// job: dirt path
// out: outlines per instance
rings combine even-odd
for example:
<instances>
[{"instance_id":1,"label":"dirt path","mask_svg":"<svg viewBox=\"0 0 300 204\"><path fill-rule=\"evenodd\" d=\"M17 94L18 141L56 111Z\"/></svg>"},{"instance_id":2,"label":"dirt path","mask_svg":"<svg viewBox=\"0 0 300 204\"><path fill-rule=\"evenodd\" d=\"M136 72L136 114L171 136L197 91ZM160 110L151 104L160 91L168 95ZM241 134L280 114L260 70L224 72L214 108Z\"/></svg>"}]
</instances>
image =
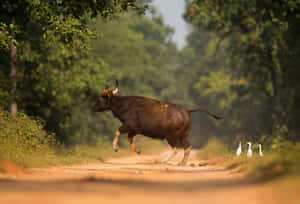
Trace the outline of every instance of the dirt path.
<instances>
[{"instance_id":1,"label":"dirt path","mask_svg":"<svg viewBox=\"0 0 300 204\"><path fill-rule=\"evenodd\" d=\"M10 175L0 175L0 204L6 204L19 203L26 204L41 203L45 204L60 203L104 203L155 203L232 203L247 203L251 204L256 203L300 203L299 195L299 185L289 185L289 179L281 180L269 183L254 183L238 175L219 167L213 166L198 166L198 162L192 154L188 167L179 167L175 165L180 159L182 155L177 156L174 160L167 165L153 164L157 157L143 155L116 159L109 159L103 163L79 165L68 167L59 167L47 169L30 169L30 172L25 174L16 176ZM196 166L189 166L194 163Z\"/></svg>"}]
</instances>

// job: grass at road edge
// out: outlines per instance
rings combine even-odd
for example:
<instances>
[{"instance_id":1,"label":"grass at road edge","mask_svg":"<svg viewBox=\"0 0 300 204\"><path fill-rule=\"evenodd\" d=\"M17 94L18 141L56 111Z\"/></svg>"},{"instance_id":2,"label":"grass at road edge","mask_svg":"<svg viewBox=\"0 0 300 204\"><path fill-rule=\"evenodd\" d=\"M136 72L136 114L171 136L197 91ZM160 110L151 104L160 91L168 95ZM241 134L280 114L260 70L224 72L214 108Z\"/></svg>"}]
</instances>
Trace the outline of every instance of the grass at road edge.
<instances>
[{"instance_id":1,"label":"grass at road edge","mask_svg":"<svg viewBox=\"0 0 300 204\"><path fill-rule=\"evenodd\" d=\"M203 160L207 160L207 164L214 165L221 165L234 172L241 172L246 176L250 178L255 179L259 181L264 181L273 179L278 177L290 175L298 175L300 172L300 144L293 144L288 142L279 148L275 149L271 149L264 151L264 156L260 157L255 153L252 158L247 158L245 147L241 156L237 157L235 154L236 149L232 150L219 140L213 137L198 153L198 158Z\"/></svg>"},{"instance_id":2,"label":"grass at road edge","mask_svg":"<svg viewBox=\"0 0 300 204\"><path fill-rule=\"evenodd\" d=\"M99 141L91 146L85 145L75 145L68 147L64 146L57 141L55 133L51 133L44 130L44 122L37 118L33 118L23 113L18 113L17 116L13 116L8 112L0 109L0 162L8 160L17 164L23 167L42 167L62 165L69 165L87 162L97 162L102 161L109 157L118 157L133 154L129 147L126 135L122 136L120 142L122 147L117 153L113 151L112 146L110 141L104 139L105 137L99 135ZM160 151L163 147L161 142L144 138L137 137L137 146L144 152L154 153Z\"/></svg>"},{"instance_id":3,"label":"grass at road edge","mask_svg":"<svg viewBox=\"0 0 300 204\"><path fill-rule=\"evenodd\" d=\"M74 164L89 163L103 162L106 158L113 158L134 155L134 154L128 145L121 147L118 152L115 152L109 142L106 142L102 144L97 146L80 145L76 145L71 147L55 147L54 151L40 152L34 152L30 154L14 155L8 156L0 155L0 162L6 160L10 160L25 168L33 168L56 166L66 166ZM143 138L138 140L138 146L142 151L142 153L151 154L156 154L162 151L164 148L160 141L152 140L154 141L148 140Z\"/></svg>"}]
</instances>

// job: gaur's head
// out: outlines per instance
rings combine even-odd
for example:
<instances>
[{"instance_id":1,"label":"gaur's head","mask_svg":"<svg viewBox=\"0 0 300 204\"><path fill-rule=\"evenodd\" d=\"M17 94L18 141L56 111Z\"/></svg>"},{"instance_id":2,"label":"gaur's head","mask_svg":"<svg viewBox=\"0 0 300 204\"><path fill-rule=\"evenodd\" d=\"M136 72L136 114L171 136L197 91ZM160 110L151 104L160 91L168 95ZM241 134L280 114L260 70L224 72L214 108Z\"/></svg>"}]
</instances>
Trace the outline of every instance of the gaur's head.
<instances>
[{"instance_id":1,"label":"gaur's head","mask_svg":"<svg viewBox=\"0 0 300 204\"><path fill-rule=\"evenodd\" d=\"M110 105L110 103L112 96L119 95L118 85L118 81L116 79L116 88L113 90L109 90L108 86L106 84L106 87L104 88L102 93L100 97L99 96L96 102L93 106L92 108L94 112L101 112L109 109Z\"/></svg>"}]
</instances>

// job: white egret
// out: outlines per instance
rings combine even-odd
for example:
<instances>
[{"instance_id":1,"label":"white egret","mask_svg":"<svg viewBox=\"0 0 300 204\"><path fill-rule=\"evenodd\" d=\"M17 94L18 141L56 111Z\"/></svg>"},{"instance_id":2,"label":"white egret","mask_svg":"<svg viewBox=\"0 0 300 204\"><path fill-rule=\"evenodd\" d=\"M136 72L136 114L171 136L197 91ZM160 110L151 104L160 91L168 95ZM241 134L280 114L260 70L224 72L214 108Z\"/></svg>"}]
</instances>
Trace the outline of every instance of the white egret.
<instances>
[{"instance_id":1,"label":"white egret","mask_svg":"<svg viewBox=\"0 0 300 204\"><path fill-rule=\"evenodd\" d=\"M248 152L247 153L247 157L250 157L248 158L252 157L252 151L251 146L251 142L246 143L249 145Z\"/></svg>"},{"instance_id":2,"label":"white egret","mask_svg":"<svg viewBox=\"0 0 300 204\"><path fill-rule=\"evenodd\" d=\"M241 155L242 151L241 141L240 143L239 141L239 146L236 152L236 155L239 156Z\"/></svg>"},{"instance_id":3,"label":"white egret","mask_svg":"<svg viewBox=\"0 0 300 204\"><path fill-rule=\"evenodd\" d=\"M262 157L263 155L262 150L262 146L263 145L259 144L259 156Z\"/></svg>"}]
</instances>

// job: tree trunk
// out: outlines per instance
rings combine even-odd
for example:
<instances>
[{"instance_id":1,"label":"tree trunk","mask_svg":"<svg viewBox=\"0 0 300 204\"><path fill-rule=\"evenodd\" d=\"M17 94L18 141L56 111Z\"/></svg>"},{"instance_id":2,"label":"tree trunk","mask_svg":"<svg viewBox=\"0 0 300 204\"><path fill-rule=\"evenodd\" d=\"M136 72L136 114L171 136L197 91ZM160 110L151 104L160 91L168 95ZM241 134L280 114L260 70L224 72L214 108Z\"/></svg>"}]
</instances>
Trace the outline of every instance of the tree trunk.
<instances>
[{"instance_id":1,"label":"tree trunk","mask_svg":"<svg viewBox=\"0 0 300 204\"><path fill-rule=\"evenodd\" d=\"M17 49L14 43L15 37L15 33L12 29L11 33L12 39L10 45L10 65L11 71L10 75L12 87L11 88L11 101L10 110L13 116L15 116L17 113L16 93L16 88L17 82L16 84L17 66ZM15 25L15 17L13 17L11 23L11 24Z\"/></svg>"}]
</instances>

